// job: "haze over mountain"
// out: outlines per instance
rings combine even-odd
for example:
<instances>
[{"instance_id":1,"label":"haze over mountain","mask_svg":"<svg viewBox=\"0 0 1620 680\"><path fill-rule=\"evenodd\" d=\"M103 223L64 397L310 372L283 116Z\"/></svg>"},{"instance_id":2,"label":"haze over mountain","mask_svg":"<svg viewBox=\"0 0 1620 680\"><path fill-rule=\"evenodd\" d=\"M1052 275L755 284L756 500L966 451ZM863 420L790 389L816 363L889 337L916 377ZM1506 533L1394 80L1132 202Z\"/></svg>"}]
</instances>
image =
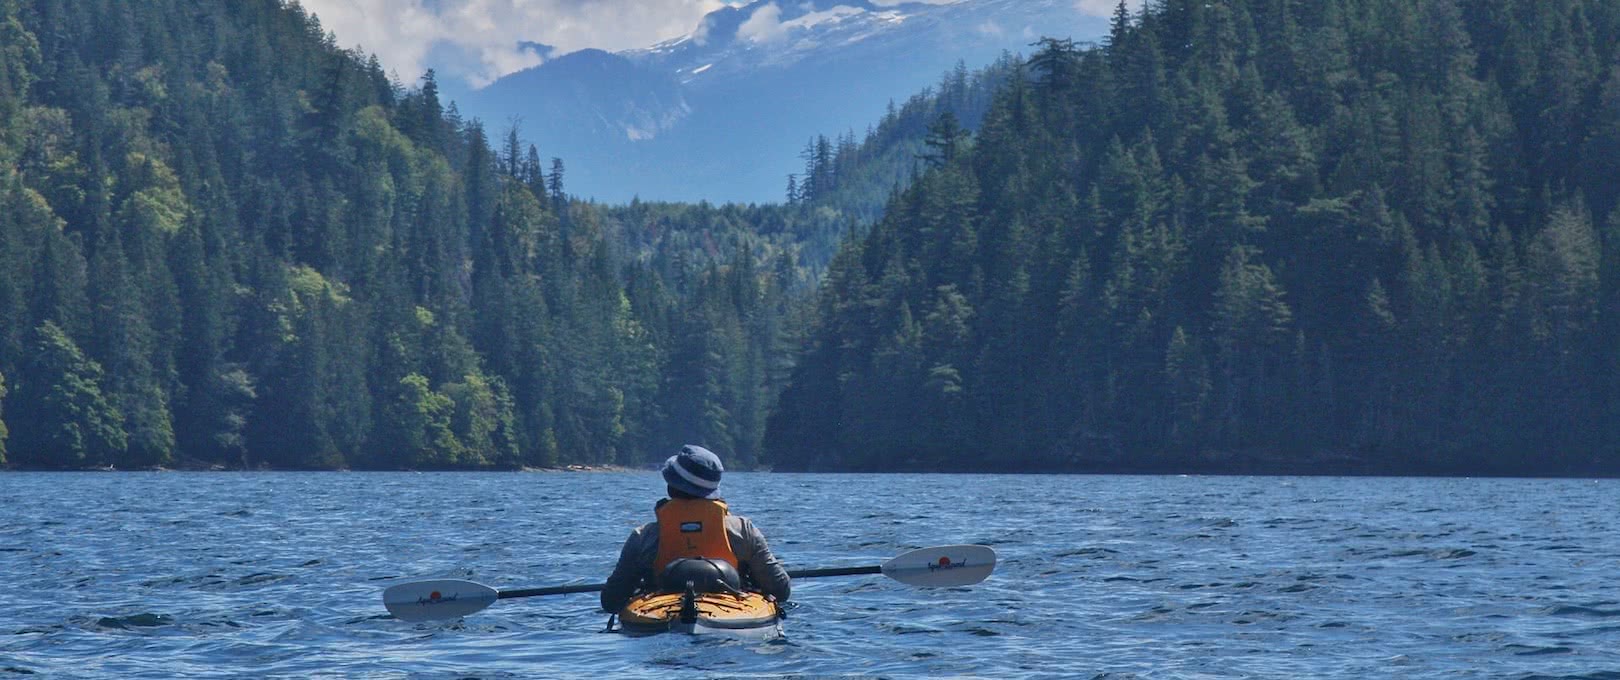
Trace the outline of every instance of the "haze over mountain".
<instances>
[{"instance_id":1,"label":"haze over mountain","mask_svg":"<svg viewBox=\"0 0 1620 680\"><path fill-rule=\"evenodd\" d=\"M1004 51L1024 51L1033 40L1046 35L1090 39L1106 32L1107 22L1092 6L1070 0L966 0L945 4L826 0L785 3L762 1L712 12L686 36L641 49L612 52L589 49L547 59L542 65L508 75L475 92L456 82L440 83L465 116L482 118L497 133L518 118L523 136L538 145L543 156L565 159L570 193L611 202L643 199L759 202L781 200L788 175L804 167L795 154L812 135L865 129L880 118L887 106L932 83L960 60L973 67L988 63ZM549 47L534 45L531 49L550 58Z\"/></svg>"}]
</instances>

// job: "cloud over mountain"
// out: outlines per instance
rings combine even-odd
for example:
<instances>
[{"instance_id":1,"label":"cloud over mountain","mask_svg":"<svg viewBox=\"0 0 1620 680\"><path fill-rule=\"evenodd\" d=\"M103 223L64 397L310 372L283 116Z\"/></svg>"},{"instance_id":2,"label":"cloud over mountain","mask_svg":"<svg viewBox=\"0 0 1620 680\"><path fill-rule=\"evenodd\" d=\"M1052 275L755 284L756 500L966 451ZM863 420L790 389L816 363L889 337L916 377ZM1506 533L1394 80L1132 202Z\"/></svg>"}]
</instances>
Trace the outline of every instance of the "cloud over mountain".
<instances>
[{"instance_id":1,"label":"cloud over mountain","mask_svg":"<svg viewBox=\"0 0 1620 680\"><path fill-rule=\"evenodd\" d=\"M721 0L301 0L304 7L319 17L324 27L336 34L339 45L360 47L364 52L375 53L386 67L408 82L432 66L444 76L461 78L476 88L500 77L544 62L545 56L526 41L555 46L558 55L588 48L615 50L642 47L691 32L705 15L729 4Z\"/></svg>"}]
</instances>

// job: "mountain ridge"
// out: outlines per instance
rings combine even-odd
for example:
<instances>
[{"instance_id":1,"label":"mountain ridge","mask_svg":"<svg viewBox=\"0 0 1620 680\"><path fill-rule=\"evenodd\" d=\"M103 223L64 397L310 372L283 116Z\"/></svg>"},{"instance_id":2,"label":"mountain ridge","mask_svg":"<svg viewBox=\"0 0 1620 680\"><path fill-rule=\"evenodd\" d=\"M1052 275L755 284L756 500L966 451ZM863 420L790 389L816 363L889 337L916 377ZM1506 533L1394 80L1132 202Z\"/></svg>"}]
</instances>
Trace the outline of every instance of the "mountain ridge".
<instances>
[{"instance_id":1,"label":"mountain ridge","mask_svg":"<svg viewBox=\"0 0 1620 680\"><path fill-rule=\"evenodd\" d=\"M882 115L886 106L927 86L958 61L981 67L1047 33L1078 37L1101 35L1107 23L1060 0L969 0L948 4L904 3L885 7L865 0L822 1L789 5L764 1L713 11L688 35L641 49L564 55L500 79L481 90L451 93L464 114L490 121L522 120L523 131L547 155L568 159L571 188L583 197L612 202L640 199L758 202L779 200L787 175L797 170L796 150L815 135L866 128Z\"/></svg>"}]
</instances>

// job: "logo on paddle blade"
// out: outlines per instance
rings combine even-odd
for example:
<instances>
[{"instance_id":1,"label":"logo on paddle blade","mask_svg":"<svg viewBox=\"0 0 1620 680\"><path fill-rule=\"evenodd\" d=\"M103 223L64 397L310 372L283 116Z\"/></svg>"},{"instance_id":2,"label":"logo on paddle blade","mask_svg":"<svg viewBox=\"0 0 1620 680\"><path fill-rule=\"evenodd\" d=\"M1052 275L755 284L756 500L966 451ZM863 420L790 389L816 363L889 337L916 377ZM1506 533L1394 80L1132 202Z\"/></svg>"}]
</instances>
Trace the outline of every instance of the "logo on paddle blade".
<instances>
[{"instance_id":1,"label":"logo on paddle blade","mask_svg":"<svg viewBox=\"0 0 1620 680\"><path fill-rule=\"evenodd\" d=\"M961 568L968 566L968 562L964 560L958 562L954 562L947 556L941 556L936 563L930 563L927 565L930 572L943 570L947 570Z\"/></svg>"},{"instance_id":2,"label":"logo on paddle blade","mask_svg":"<svg viewBox=\"0 0 1620 680\"><path fill-rule=\"evenodd\" d=\"M459 595L454 595L447 597L442 596L439 591L433 591L426 597L422 597L418 599L417 604L423 606L456 601L459 599Z\"/></svg>"}]
</instances>

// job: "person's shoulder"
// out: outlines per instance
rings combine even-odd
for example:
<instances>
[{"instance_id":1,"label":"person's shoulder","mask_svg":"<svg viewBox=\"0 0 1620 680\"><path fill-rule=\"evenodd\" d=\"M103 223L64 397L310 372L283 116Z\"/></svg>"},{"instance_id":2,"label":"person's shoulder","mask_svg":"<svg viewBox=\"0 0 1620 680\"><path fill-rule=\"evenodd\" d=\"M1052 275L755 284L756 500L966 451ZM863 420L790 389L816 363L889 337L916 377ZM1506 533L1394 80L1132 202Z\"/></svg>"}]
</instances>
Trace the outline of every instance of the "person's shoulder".
<instances>
[{"instance_id":1,"label":"person's shoulder","mask_svg":"<svg viewBox=\"0 0 1620 680\"><path fill-rule=\"evenodd\" d=\"M749 517L744 515L727 514L727 526L735 528L740 533L747 534L758 533L759 531L757 527Z\"/></svg>"}]
</instances>

